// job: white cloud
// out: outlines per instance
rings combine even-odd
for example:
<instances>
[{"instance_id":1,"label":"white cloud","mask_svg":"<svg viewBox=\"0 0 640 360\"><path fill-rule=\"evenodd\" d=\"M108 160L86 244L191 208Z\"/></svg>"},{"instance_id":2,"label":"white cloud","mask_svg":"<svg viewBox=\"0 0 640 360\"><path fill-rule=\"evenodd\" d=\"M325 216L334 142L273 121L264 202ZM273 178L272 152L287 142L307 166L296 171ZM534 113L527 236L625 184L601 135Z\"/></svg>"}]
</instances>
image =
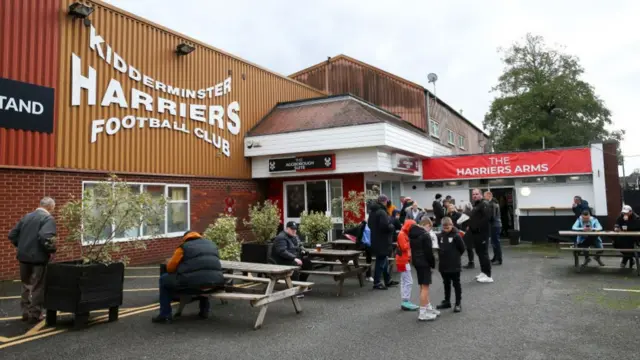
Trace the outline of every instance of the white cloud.
<instances>
[{"instance_id":1,"label":"white cloud","mask_svg":"<svg viewBox=\"0 0 640 360\"><path fill-rule=\"evenodd\" d=\"M511 0L459 1L344 1L333 0L300 2L291 0L265 1L238 0L230 1L182 0L107 0L114 5L275 71L287 75L341 53L345 54L426 86L426 74L433 71L439 75L437 95L456 109L463 109L465 116L480 125L492 99L489 89L495 84L502 69L497 48L506 47L529 32L544 36L548 43L566 45L566 51L579 57L586 70L585 76L613 113L614 127L627 129L627 140L622 144L625 155L640 155L640 123L635 112L640 90L640 2L629 0L603 1ZM640 156L628 159L628 168L640 168Z\"/></svg>"}]
</instances>

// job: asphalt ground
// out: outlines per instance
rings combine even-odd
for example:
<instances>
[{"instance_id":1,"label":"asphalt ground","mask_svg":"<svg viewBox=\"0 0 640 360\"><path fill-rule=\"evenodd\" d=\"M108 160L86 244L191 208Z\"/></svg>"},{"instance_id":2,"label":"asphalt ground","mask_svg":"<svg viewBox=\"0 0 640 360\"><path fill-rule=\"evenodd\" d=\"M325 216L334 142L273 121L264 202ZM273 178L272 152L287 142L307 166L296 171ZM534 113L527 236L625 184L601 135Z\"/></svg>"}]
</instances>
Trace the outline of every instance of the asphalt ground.
<instances>
[{"instance_id":1,"label":"asphalt ground","mask_svg":"<svg viewBox=\"0 0 640 360\"><path fill-rule=\"evenodd\" d=\"M479 269L467 270L462 273L463 312L458 315L446 310L435 322L417 322L417 313L400 311L399 288L382 291L373 291L369 283L361 289L355 279L346 280L343 297L335 297L336 284L327 277L311 277L315 285L302 301L303 313L296 315L290 300L270 304L262 329L252 330L258 311L245 301L231 301L225 305L213 300L211 317L205 321L197 318L197 302L187 306L183 318L169 325L152 324L150 318L156 314L157 294L157 268L127 269L124 289L141 291L126 291L119 321L112 323L99 323L79 331L68 331L72 317L62 315L58 328L52 329L39 325L26 325L19 320L19 300L5 297L19 295L19 283L5 282L0 284L0 359L277 359L484 359L639 359L638 330L640 326L640 278L633 273L614 268L590 269L582 273L575 273L572 257L547 248L539 249L522 246L505 250L505 265L494 267L494 284L479 284L473 280ZM433 304L441 301L443 292L440 275L435 273L431 291ZM618 266L619 258L604 258L606 265ZM414 284L414 301L418 296L417 284ZM613 291L604 289L636 290L632 291ZM91 314L99 319L104 313Z\"/></svg>"}]
</instances>

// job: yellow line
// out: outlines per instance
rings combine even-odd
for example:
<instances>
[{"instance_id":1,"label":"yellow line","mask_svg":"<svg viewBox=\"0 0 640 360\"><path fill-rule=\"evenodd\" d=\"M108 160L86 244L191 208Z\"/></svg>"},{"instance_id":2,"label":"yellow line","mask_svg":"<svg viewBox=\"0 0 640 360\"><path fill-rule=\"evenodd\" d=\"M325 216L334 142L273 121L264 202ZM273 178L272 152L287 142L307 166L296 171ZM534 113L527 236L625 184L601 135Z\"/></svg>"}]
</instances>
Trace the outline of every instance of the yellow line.
<instances>
[{"instance_id":1,"label":"yellow line","mask_svg":"<svg viewBox=\"0 0 640 360\"><path fill-rule=\"evenodd\" d=\"M4 343L18 340L26 338L28 338L32 335L28 335L24 334L23 335L15 336L16 337L4 338ZM51 332L53 332L57 329L53 328L45 328L40 331L39 334L43 334Z\"/></svg>"},{"instance_id":2,"label":"yellow line","mask_svg":"<svg viewBox=\"0 0 640 360\"><path fill-rule=\"evenodd\" d=\"M10 317L0 318L0 321L8 321L17 320L22 318L22 316L18 316L14 317Z\"/></svg>"},{"instance_id":3,"label":"yellow line","mask_svg":"<svg viewBox=\"0 0 640 360\"><path fill-rule=\"evenodd\" d=\"M40 331L46 324L45 320L42 320L23 335L27 336L31 336L34 335Z\"/></svg>"},{"instance_id":4,"label":"yellow line","mask_svg":"<svg viewBox=\"0 0 640 360\"><path fill-rule=\"evenodd\" d=\"M0 300L18 299L22 296L7 296L5 297L0 297Z\"/></svg>"}]
</instances>

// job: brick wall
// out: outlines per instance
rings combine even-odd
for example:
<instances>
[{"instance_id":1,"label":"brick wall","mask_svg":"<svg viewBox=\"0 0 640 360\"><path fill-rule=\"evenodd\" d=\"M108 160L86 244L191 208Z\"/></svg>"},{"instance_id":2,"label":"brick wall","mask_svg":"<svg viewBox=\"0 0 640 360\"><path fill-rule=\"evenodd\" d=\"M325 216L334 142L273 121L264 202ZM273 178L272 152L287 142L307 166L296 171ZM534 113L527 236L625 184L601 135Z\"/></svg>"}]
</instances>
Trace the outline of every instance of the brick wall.
<instances>
[{"instance_id":1,"label":"brick wall","mask_svg":"<svg viewBox=\"0 0 640 360\"><path fill-rule=\"evenodd\" d=\"M23 215L35 209L43 196L50 196L55 199L57 207L53 215L57 217L57 209L73 197L80 197L82 193L82 181L103 180L107 174L34 170L0 169L0 263L0 280L18 279L18 266L15 249L6 237L9 231ZM263 197L257 190L256 182L249 180L233 180L202 178L189 178L146 176L121 176L124 180L133 182L177 183L190 185L190 200L191 230L202 231L225 209L225 198L229 197L235 200L235 215L240 219L248 218L248 206ZM126 250L122 252L131 259L131 265L156 263L169 257L180 242L180 238L147 240L147 250ZM55 260L65 260L80 256L80 245L74 247L73 253L57 254ZM251 232L239 221L238 233L240 238L251 239ZM58 222L58 236L64 237L64 227Z\"/></svg>"}]
</instances>

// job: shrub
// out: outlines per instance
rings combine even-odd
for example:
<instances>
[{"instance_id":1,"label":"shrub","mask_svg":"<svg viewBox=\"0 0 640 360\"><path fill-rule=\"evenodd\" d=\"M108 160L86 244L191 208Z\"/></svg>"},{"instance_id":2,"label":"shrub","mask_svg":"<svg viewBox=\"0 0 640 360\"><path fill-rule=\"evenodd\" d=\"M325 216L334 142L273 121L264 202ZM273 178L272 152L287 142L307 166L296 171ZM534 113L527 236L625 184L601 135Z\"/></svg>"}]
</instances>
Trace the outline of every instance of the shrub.
<instances>
[{"instance_id":1,"label":"shrub","mask_svg":"<svg viewBox=\"0 0 640 360\"><path fill-rule=\"evenodd\" d=\"M203 234L204 237L212 241L217 245L219 252L219 256L221 260L238 261L240 260L241 250L241 245L237 238L236 226L237 218L226 214L221 214L214 223L209 225Z\"/></svg>"},{"instance_id":2,"label":"shrub","mask_svg":"<svg viewBox=\"0 0 640 360\"><path fill-rule=\"evenodd\" d=\"M306 242L309 244L323 243L327 241L327 234L333 227L332 219L323 212L313 212L307 213L306 211L301 214L300 231L306 238Z\"/></svg>"},{"instance_id":3,"label":"shrub","mask_svg":"<svg viewBox=\"0 0 640 360\"><path fill-rule=\"evenodd\" d=\"M273 202L270 200L266 200L261 207L260 203L249 207L249 221L245 220L243 221L245 225L250 227L256 239L256 243L266 243L273 239L277 234L277 230L280 223L280 210L277 206L277 201Z\"/></svg>"}]
</instances>

